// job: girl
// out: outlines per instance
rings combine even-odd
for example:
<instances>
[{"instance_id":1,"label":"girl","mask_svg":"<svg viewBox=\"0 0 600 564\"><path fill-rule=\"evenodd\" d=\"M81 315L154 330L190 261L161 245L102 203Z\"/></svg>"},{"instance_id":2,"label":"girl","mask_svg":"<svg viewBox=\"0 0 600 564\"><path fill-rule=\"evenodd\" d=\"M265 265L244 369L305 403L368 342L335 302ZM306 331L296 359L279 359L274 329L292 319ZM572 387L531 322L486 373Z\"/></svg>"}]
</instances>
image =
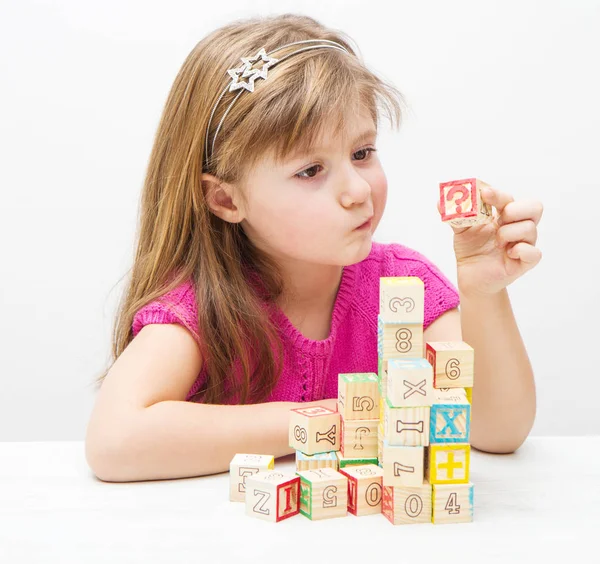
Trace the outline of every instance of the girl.
<instances>
[{"instance_id":1,"label":"girl","mask_svg":"<svg viewBox=\"0 0 600 564\"><path fill-rule=\"evenodd\" d=\"M174 82L159 124L143 188L137 250L130 280L115 325L112 367L98 379L102 382L86 434L86 459L101 480L126 481L195 476L225 471L236 452L268 453L279 457L294 452L288 445L289 409L309 404L336 407L338 373L377 372L377 321L380 276L419 276L425 283L425 341L464 340L476 349L471 444L482 451L512 453L526 439L535 417L535 390L532 370L514 318L506 287L538 263L542 255L535 246L542 207L539 202L515 202L509 194L493 189L482 195L497 211L493 223L453 230L457 267L457 289L425 256L400 244L380 244L371 239L386 206L387 182L375 148L381 102L396 129L400 123L402 95L365 68L347 36L305 16L289 14L234 22L209 34L190 52Z\"/></svg>"}]
</instances>

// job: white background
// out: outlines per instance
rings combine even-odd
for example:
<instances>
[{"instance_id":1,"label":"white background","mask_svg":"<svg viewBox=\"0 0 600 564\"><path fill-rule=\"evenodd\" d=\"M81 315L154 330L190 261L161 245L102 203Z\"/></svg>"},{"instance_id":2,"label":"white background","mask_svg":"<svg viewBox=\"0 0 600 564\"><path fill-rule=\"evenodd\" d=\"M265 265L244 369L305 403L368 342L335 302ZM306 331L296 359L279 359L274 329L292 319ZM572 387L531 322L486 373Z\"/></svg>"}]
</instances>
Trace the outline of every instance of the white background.
<instances>
[{"instance_id":1,"label":"white background","mask_svg":"<svg viewBox=\"0 0 600 564\"><path fill-rule=\"evenodd\" d=\"M536 374L539 409L532 435L600 434L597 403L599 286L595 276L600 270L596 209L599 191L600 119L600 3L589 1L410 2L406 1L252 2L232 1L225 3L173 0L166 2L107 0L100 2L4 0L0 1L0 441L82 439L94 399L93 378L109 360L111 328L125 273L131 266L138 201L155 130L172 81L191 48L212 29L242 17L291 11L311 15L326 25L345 31L357 42L366 65L404 92L409 108L400 133L390 132L386 121L377 145L389 182L388 204L374 239L383 242L397 241L423 252L456 282L451 229L440 222L435 203L439 181L476 176L520 199L540 199L545 207L538 243L544 254L541 264L508 289Z\"/></svg>"}]
</instances>

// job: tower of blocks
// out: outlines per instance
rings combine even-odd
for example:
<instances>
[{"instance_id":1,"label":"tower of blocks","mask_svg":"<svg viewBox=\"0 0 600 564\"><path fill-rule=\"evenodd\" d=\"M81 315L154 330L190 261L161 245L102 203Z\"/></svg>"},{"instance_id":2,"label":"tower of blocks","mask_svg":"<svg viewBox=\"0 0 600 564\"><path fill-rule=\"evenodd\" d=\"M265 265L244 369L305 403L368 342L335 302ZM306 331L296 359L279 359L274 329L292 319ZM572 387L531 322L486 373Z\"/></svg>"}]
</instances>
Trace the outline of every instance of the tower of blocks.
<instances>
[{"instance_id":1,"label":"tower of blocks","mask_svg":"<svg viewBox=\"0 0 600 564\"><path fill-rule=\"evenodd\" d=\"M465 342L424 342L424 283L418 277L381 277L380 282L380 303L377 327L378 373L338 373L337 411L321 406L291 409L289 423L289 445L296 450L296 473L275 470L273 455L237 454L230 463L230 501L244 501L247 515L275 522L300 514L312 520L380 513L394 525L425 523L465 523L473 520L473 484L469 481L471 400L475 351Z\"/></svg>"}]
</instances>

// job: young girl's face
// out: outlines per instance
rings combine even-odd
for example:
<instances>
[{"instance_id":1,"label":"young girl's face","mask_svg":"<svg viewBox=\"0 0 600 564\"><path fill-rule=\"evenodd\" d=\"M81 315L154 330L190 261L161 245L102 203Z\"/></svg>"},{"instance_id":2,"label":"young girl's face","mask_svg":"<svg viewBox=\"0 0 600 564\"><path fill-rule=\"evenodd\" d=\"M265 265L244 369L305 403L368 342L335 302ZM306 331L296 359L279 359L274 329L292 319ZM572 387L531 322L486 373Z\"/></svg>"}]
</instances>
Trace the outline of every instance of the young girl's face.
<instances>
[{"instance_id":1,"label":"young girl's face","mask_svg":"<svg viewBox=\"0 0 600 564\"><path fill-rule=\"evenodd\" d=\"M277 258L331 265L353 264L365 258L371 250L371 237L382 216L387 196L387 181L376 152L369 150L376 147L375 125L369 114L349 117L347 140L344 144L339 140L323 135L315 141L316 148L307 155L291 155L280 166L269 156L259 162L250 175L245 189L247 202L241 224L249 238L258 246ZM371 216L371 224L368 228L356 229ZM365 132L365 137L358 139Z\"/></svg>"}]
</instances>

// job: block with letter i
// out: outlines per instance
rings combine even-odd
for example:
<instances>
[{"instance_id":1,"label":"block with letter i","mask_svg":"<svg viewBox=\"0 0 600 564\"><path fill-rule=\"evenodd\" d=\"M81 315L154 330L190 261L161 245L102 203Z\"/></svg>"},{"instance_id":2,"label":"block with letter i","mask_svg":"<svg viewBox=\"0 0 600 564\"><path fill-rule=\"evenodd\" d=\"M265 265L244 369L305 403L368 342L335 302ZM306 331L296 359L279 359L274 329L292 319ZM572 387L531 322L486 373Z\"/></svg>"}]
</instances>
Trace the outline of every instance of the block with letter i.
<instances>
[{"instance_id":1,"label":"block with letter i","mask_svg":"<svg viewBox=\"0 0 600 564\"><path fill-rule=\"evenodd\" d=\"M278 522L298 514L300 499L300 480L298 476L289 475L276 471L262 471L247 478L246 483L245 510L247 515L274 522Z\"/></svg>"},{"instance_id":2,"label":"block with letter i","mask_svg":"<svg viewBox=\"0 0 600 564\"><path fill-rule=\"evenodd\" d=\"M347 516L348 508L348 480L345 475L330 468L323 468L315 470L309 470L297 472L300 480L300 513L313 520L341 517Z\"/></svg>"},{"instance_id":3,"label":"block with letter i","mask_svg":"<svg viewBox=\"0 0 600 564\"><path fill-rule=\"evenodd\" d=\"M371 464L356 466L350 466L344 469L340 469L340 473L344 474L348 479L348 511L356 516L360 516L381 513L383 470L377 465Z\"/></svg>"},{"instance_id":4,"label":"block with letter i","mask_svg":"<svg viewBox=\"0 0 600 564\"><path fill-rule=\"evenodd\" d=\"M339 413L322 406L313 407L294 409L290 410L289 429L289 446L309 455L340 450L340 437L341 417Z\"/></svg>"},{"instance_id":5,"label":"block with letter i","mask_svg":"<svg viewBox=\"0 0 600 564\"><path fill-rule=\"evenodd\" d=\"M245 487L247 478L261 471L273 470L274 466L274 456L270 455L250 454L245 454L237 453L230 462L230 501L241 502L245 501Z\"/></svg>"},{"instance_id":6,"label":"block with letter i","mask_svg":"<svg viewBox=\"0 0 600 564\"><path fill-rule=\"evenodd\" d=\"M476 178L463 179L439 183L439 194L440 212L443 222L448 223L456 227L464 227L491 221L492 217L492 210L491 206L483 201L481 195L481 190L490 185Z\"/></svg>"}]
</instances>

